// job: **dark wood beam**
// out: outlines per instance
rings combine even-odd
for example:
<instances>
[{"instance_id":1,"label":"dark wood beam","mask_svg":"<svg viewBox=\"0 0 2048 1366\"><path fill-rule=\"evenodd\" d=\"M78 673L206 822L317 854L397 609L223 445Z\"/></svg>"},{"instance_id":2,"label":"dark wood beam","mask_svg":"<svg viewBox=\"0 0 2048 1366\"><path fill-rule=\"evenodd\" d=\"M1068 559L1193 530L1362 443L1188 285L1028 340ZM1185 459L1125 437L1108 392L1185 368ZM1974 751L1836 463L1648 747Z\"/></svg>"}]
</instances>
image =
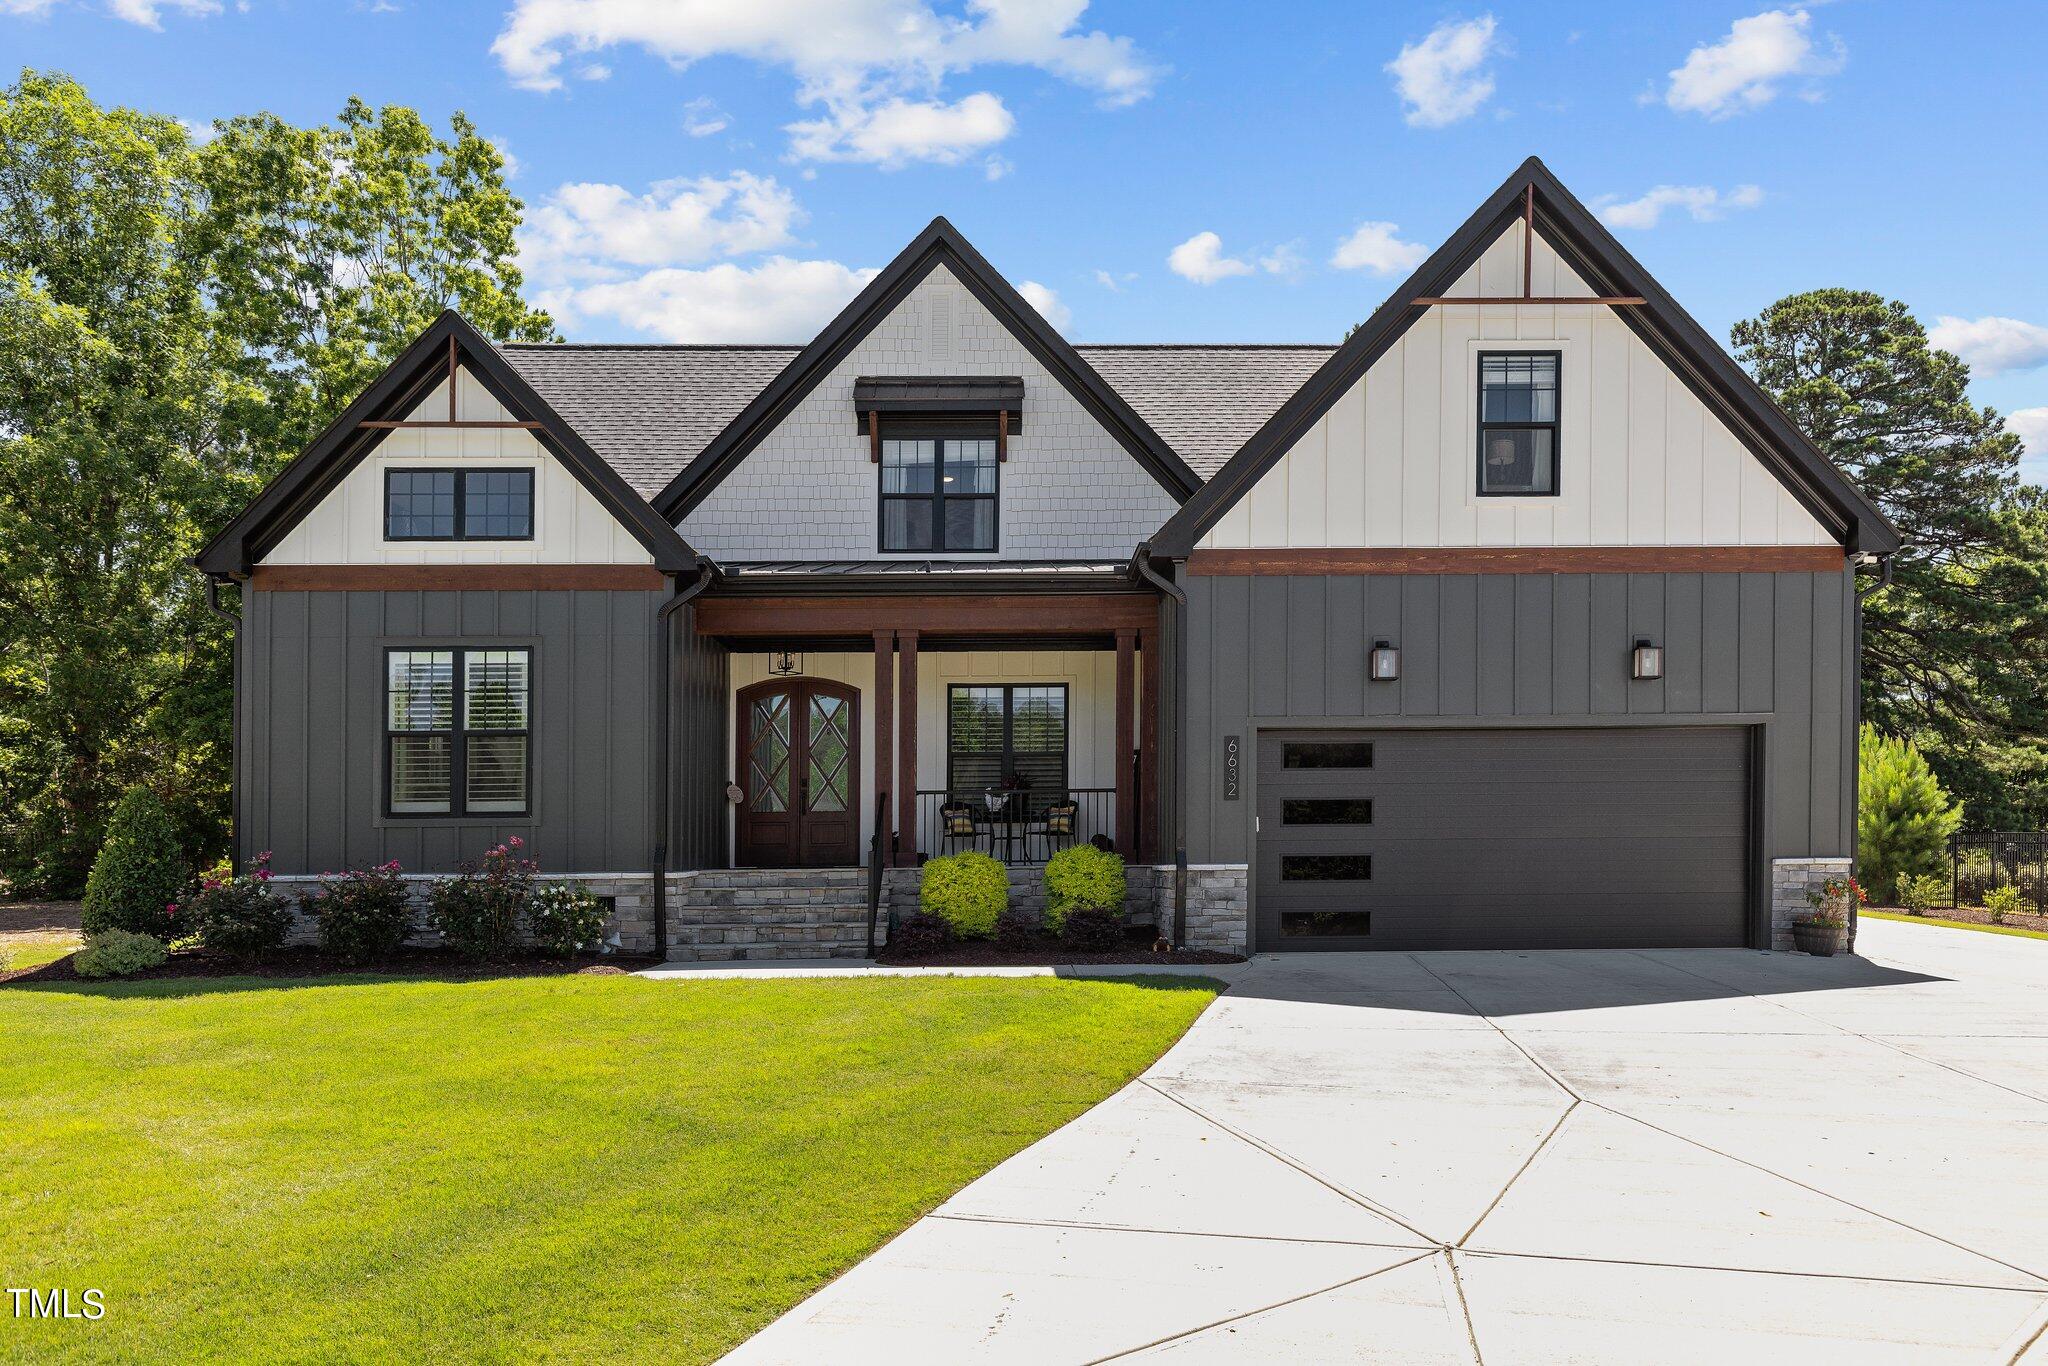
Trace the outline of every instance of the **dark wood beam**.
<instances>
[{"instance_id":1,"label":"dark wood beam","mask_svg":"<svg viewBox=\"0 0 2048 1366\"><path fill-rule=\"evenodd\" d=\"M889 794L889 801L872 801L864 795L862 800L874 808L878 828L876 832L883 865L888 866L894 862L892 758L895 734L892 710L894 687L894 632L887 630L874 630L872 634L874 657L874 684L872 693L875 794Z\"/></svg>"},{"instance_id":2,"label":"dark wood beam","mask_svg":"<svg viewBox=\"0 0 2048 1366\"><path fill-rule=\"evenodd\" d=\"M916 866L918 852L918 819L916 791L918 768L918 633L915 629L897 632L899 686L898 729L900 733L897 796L898 861L905 866Z\"/></svg>"},{"instance_id":3,"label":"dark wood beam","mask_svg":"<svg viewBox=\"0 0 2048 1366\"><path fill-rule=\"evenodd\" d=\"M1156 619L1156 596L1148 594L991 594L979 596L896 594L838 597L800 597L712 593L695 604L699 634L719 636L803 637L809 635L862 635L876 630L876 621L889 621L893 627L935 634L967 632L981 636L1051 634L1072 635L1078 631L1108 633L1147 626Z\"/></svg>"},{"instance_id":4,"label":"dark wood beam","mask_svg":"<svg viewBox=\"0 0 2048 1366\"><path fill-rule=\"evenodd\" d=\"M1160 860L1159 830L1160 786L1160 681L1165 662L1159 647L1160 632L1154 627L1141 631L1139 638L1139 666L1141 670L1139 741L1140 856L1143 861L1157 864Z\"/></svg>"},{"instance_id":5,"label":"dark wood beam","mask_svg":"<svg viewBox=\"0 0 2048 1366\"><path fill-rule=\"evenodd\" d=\"M374 430L427 429L540 429L545 425L537 421L505 420L450 420L445 421L435 420L387 420L365 421L357 424L360 428Z\"/></svg>"},{"instance_id":6,"label":"dark wood beam","mask_svg":"<svg viewBox=\"0 0 2048 1366\"><path fill-rule=\"evenodd\" d=\"M1447 305L1548 305L1597 304L1611 306L1633 306L1646 304L1646 299L1639 296L1524 296L1476 297L1424 296L1408 301L1415 307Z\"/></svg>"},{"instance_id":7,"label":"dark wood beam","mask_svg":"<svg viewBox=\"0 0 2048 1366\"><path fill-rule=\"evenodd\" d=\"M1126 859L1134 860L1138 857L1137 796L1134 785L1135 654L1138 632L1134 627L1116 631L1115 724L1114 770L1116 846Z\"/></svg>"},{"instance_id":8,"label":"dark wood beam","mask_svg":"<svg viewBox=\"0 0 2048 1366\"><path fill-rule=\"evenodd\" d=\"M1464 547L1391 549L1215 549L1194 551L1187 563L1189 573L1199 575L1347 575L1760 572L1841 572L1846 554L1839 545L1818 546Z\"/></svg>"}]
</instances>

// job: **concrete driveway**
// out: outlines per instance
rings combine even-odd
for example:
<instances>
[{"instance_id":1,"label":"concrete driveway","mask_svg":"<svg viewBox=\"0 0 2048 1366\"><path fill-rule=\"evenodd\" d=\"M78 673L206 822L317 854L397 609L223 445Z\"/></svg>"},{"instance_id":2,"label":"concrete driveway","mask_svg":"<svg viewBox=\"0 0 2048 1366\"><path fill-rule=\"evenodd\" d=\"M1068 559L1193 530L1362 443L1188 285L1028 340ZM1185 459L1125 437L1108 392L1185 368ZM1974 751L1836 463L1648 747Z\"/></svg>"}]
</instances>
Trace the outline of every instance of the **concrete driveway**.
<instances>
[{"instance_id":1,"label":"concrete driveway","mask_svg":"<svg viewBox=\"0 0 2048 1366\"><path fill-rule=\"evenodd\" d=\"M1068 1126L1002 1164L733 1354L734 1362L1080 1362L1132 1357L1188 1362L1406 1362L2048 1361L2048 942L1869 921L1858 958L1814 959L1731 950L1333 955L1259 958L1145 1076Z\"/></svg>"}]
</instances>

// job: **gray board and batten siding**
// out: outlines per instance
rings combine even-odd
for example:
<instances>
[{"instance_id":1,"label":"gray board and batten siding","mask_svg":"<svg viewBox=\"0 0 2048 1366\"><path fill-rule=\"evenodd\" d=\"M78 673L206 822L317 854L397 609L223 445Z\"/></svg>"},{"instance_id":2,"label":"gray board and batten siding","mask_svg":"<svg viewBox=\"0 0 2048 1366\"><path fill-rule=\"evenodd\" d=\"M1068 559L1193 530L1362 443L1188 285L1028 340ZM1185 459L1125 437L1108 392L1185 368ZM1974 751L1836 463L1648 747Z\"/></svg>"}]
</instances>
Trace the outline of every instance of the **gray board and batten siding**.
<instances>
[{"instance_id":1,"label":"gray board and batten siding","mask_svg":"<svg viewBox=\"0 0 2048 1366\"><path fill-rule=\"evenodd\" d=\"M659 591L482 590L478 591L258 591L245 593L239 647L242 653L239 856L269 850L280 875L314 874L398 861L407 872L448 872L515 834L547 871L588 873L645 871L652 856L656 612L668 595ZM523 646L532 649L530 814L514 817L384 816L385 650L442 646ZM670 867L722 865L724 775L722 709L705 703L725 691L724 649L695 635L687 606L672 617L674 820Z\"/></svg>"},{"instance_id":2,"label":"gray board and batten siding","mask_svg":"<svg viewBox=\"0 0 2048 1366\"><path fill-rule=\"evenodd\" d=\"M1263 731L1315 727L1407 729L1542 726L1748 726L1759 734L1761 772L1754 778L1757 880L1771 858L1846 856L1851 848L1854 802L1854 585L1847 565L1839 572L1187 575L1188 846L1196 864L1245 864L1250 860L1257 804L1257 736ZM1630 646L1640 637L1665 647L1665 677L1654 682L1630 679ZM1368 655L1375 639L1388 639L1402 651L1399 681L1368 683ZM1240 799L1224 800L1224 748L1232 736L1239 743Z\"/></svg>"}]
</instances>

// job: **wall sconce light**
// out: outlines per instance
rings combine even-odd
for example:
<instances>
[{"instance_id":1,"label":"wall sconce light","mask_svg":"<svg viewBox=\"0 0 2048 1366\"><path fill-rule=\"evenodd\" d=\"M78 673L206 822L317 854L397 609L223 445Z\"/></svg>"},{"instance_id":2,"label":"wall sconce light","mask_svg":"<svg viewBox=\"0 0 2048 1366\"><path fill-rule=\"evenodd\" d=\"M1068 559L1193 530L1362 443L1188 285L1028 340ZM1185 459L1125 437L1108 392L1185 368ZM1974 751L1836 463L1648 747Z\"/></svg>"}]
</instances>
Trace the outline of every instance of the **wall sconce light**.
<instances>
[{"instance_id":1,"label":"wall sconce light","mask_svg":"<svg viewBox=\"0 0 2048 1366\"><path fill-rule=\"evenodd\" d=\"M1384 638L1374 642L1370 657L1370 676L1373 681L1396 681L1400 676L1400 651Z\"/></svg>"},{"instance_id":2,"label":"wall sconce light","mask_svg":"<svg viewBox=\"0 0 2048 1366\"><path fill-rule=\"evenodd\" d=\"M770 655L769 674L776 676L793 676L803 673L803 658L800 653L791 651L775 651Z\"/></svg>"},{"instance_id":3,"label":"wall sconce light","mask_svg":"<svg viewBox=\"0 0 2048 1366\"><path fill-rule=\"evenodd\" d=\"M1662 649L1646 638L1640 638L1635 641L1632 659L1632 677L1636 680L1656 680L1662 678L1664 665Z\"/></svg>"}]
</instances>

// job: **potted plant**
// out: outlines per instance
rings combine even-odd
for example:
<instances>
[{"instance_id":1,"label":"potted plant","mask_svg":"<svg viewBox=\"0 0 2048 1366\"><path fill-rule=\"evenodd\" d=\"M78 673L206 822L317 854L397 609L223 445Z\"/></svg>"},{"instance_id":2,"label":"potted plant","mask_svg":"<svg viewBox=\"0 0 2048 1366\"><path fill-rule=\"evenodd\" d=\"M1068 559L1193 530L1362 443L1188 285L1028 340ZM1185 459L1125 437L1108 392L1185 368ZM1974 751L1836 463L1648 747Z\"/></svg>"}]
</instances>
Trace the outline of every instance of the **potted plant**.
<instances>
[{"instance_id":1,"label":"potted plant","mask_svg":"<svg viewBox=\"0 0 2048 1366\"><path fill-rule=\"evenodd\" d=\"M1828 878L1806 894L1812 911L1805 919L1795 920L1791 928L1795 946L1801 951L1813 956L1832 956L1839 950L1846 934L1850 909L1863 904L1867 899L1860 885L1851 877Z\"/></svg>"}]
</instances>

